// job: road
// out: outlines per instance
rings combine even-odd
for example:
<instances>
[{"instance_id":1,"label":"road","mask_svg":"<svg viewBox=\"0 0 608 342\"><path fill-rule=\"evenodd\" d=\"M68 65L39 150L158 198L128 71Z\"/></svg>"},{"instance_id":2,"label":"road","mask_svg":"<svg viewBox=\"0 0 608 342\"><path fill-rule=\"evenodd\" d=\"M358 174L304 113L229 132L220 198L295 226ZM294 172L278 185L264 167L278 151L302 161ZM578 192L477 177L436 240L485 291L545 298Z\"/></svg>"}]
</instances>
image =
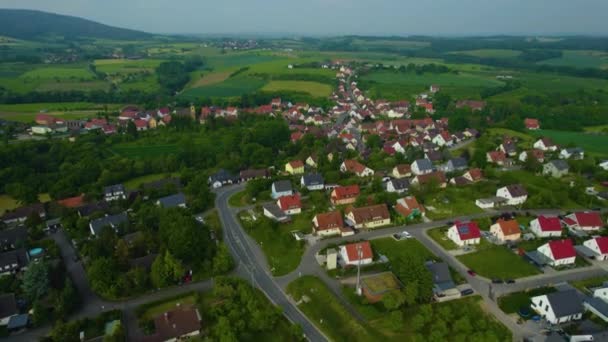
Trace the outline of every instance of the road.
<instances>
[{"instance_id":1,"label":"road","mask_svg":"<svg viewBox=\"0 0 608 342\"><path fill-rule=\"evenodd\" d=\"M271 302L282 308L285 316L291 321L300 325L308 339L312 341L324 341L328 340L308 319L297 307L293 301L286 295L284 291L275 281L271 276L267 266L266 259L263 253L257 246L244 232L242 228L236 219L236 213L229 207L228 202L229 197L244 188L244 184L218 190L216 198L216 208L218 209L223 228L224 240L228 246L237 264L237 269L239 273L244 272L250 279L255 286L265 293Z\"/></svg>"}]
</instances>

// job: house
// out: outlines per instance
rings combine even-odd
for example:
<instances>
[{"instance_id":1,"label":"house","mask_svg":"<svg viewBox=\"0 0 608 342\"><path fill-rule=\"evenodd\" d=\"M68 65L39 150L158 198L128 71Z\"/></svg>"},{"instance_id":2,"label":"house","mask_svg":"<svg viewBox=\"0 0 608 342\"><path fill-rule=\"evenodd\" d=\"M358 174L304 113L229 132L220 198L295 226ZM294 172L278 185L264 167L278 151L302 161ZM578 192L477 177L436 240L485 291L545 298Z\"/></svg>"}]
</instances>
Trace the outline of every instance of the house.
<instances>
[{"instance_id":1,"label":"house","mask_svg":"<svg viewBox=\"0 0 608 342\"><path fill-rule=\"evenodd\" d=\"M266 169L248 169L246 170L240 171L239 175L241 181L248 181L254 179L265 179L269 177L270 176L270 172Z\"/></svg>"},{"instance_id":2,"label":"house","mask_svg":"<svg viewBox=\"0 0 608 342\"><path fill-rule=\"evenodd\" d=\"M564 239L562 240L552 240L541 246L537 248L538 253L543 256L548 260L548 264L555 267L556 266L570 265L575 263L576 255L576 251L573 245L572 240L568 239Z\"/></svg>"},{"instance_id":3,"label":"house","mask_svg":"<svg viewBox=\"0 0 608 342\"><path fill-rule=\"evenodd\" d=\"M7 224L18 222L21 223L26 221L28 217L30 217L33 215L38 215L43 220L46 216L46 211L43 203L35 203L29 205L20 207L10 211L5 212L2 217L2 221Z\"/></svg>"},{"instance_id":4,"label":"house","mask_svg":"<svg viewBox=\"0 0 608 342\"><path fill-rule=\"evenodd\" d=\"M387 182L386 181L385 188L386 186L386 191L390 193L402 193L406 192L409 188L410 183L408 179L404 178L400 179L392 179Z\"/></svg>"},{"instance_id":5,"label":"house","mask_svg":"<svg viewBox=\"0 0 608 342\"><path fill-rule=\"evenodd\" d=\"M469 108L473 111L479 111L484 109L486 104L485 101L465 100L458 100L456 104L456 108Z\"/></svg>"},{"instance_id":6,"label":"house","mask_svg":"<svg viewBox=\"0 0 608 342\"><path fill-rule=\"evenodd\" d=\"M565 148L560 151L559 157L562 159L569 159L580 160L584 159L584 150L581 148Z\"/></svg>"},{"instance_id":7,"label":"house","mask_svg":"<svg viewBox=\"0 0 608 342\"><path fill-rule=\"evenodd\" d=\"M554 144L550 138L545 137L536 141L533 145L534 148L544 151L557 151L558 147Z\"/></svg>"},{"instance_id":8,"label":"house","mask_svg":"<svg viewBox=\"0 0 608 342\"><path fill-rule=\"evenodd\" d=\"M119 213L121 214L111 215L105 216L91 221L89 225L90 230L92 235L99 235L104 227L110 227L116 230L119 226L128 222L128 217L126 213Z\"/></svg>"},{"instance_id":9,"label":"house","mask_svg":"<svg viewBox=\"0 0 608 342\"><path fill-rule=\"evenodd\" d=\"M569 166L567 162L561 159L555 159L557 160L552 160L547 163L543 165L543 175L551 175L552 177L559 178L568 174L569 170Z\"/></svg>"},{"instance_id":10,"label":"house","mask_svg":"<svg viewBox=\"0 0 608 342\"><path fill-rule=\"evenodd\" d=\"M343 267L349 266L366 265L371 264L373 260L373 253L369 241L354 243L340 246L339 252L340 262Z\"/></svg>"},{"instance_id":11,"label":"house","mask_svg":"<svg viewBox=\"0 0 608 342\"><path fill-rule=\"evenodd\" d=\"M419 159L414 161L415 162L411 164L411 170L414 175L420 175L432 173L434 169L431 160L427 159Z\"/></svg>"},{"instance_id":12,"label":"house","mask_svg":"<svg viewBox=\"0 0 608 342\"><path fill-rule=\"evenodd\" d=\"M392 272L389 271L361 277L361 289L362 293L366 298L369 303L376 303L382 300L385 295L392 292L399 291L402 287L401 283Z\"/></svg>"},{"instance_id":13,"label":"house","mask_svg":"<svg viewBox=\"0 0 608 342\"><path fill-rule=\"evenodd\" d=\"M436 85L431 85L429 89L430 92L434 94L435 93L439 92L440 90L440 86Z\"/></svg>"},{"instance_id":14,"label":"house","mask_svg":"<svg viewBox=\"0 0 608 342\"><path fill-rule=\"evenodd\" d=\"M156 205L157 205L164 208L175 208L177 207L186 208L186 198L184 194L183 193L180 193L172 195L164 197L163 197L157 200Z\"/></svg>"},{"instance_id":15,"label":"house","mask_svg":"<svg viewBox=\"0 0 608 342\"><path fill-rule=\"evenodd\" d=\"M482 171L478 168L473 168L475 169L471 169L464 174L463 173L463 177L467 179L472 182L477 182L483 179L483 175Z\"/></svg>"},{"instance_id":16,"label":"house","mask_svg":"<svg viewBox=\"0 0 608 342\"><path fill-rule=\"evenodd\" d=\"M19 314L17 303L14 293L8 293L0 295L0 326L7 326L11 318L12 317Z\"/></svg>"},{"instance_id":17,"label":"house","mask_svg":"<svg viewBox=\"0 0 608 342\"><path fill-rule=\"evenodd\" d=\"M461 247L468 245L474 245L480 243L481 232L476 222L472 221L468 222L456 222L453 226L449 228L447 233L447 237L451 240L457 245Z\"/></svg>"},{"instance_id":18,"label":"house","mask_svg":"<svg viewBox=\"0 0 608 342\"><path fill-rule=\"evenodd\" d=\"M541 215L535 219L530 222L530 231L540 238L555 237L561 236L562 232L562 228L559 217L549 217Z\"/></svg>"},{"instance_id":19,"label":"house","mask_svg":"<svg viewBox=\"0 0 608 342\"><path fill-rule=\"evenodd\" d=\"M526 162L526 161L529 157L532 158L541 163L545 161L544 151L537 149L533 149L529 151L524 151L519 154L519 160L522 162Z\"/></svg>"},{"instance_id":20,"label":"house","mask_svg":"<svg viewBox=\"0 0 608 342\"><path fill-rule=\"evenodd\" d=\"M332 190L330 197L331 203L334 205L342 205L351 204L355 202L360 193L359 185L349 185L347 186L339 186Z\"/></svg>"},{"instance_id":21,"label":"house","mask_svg":"<svg viewBox=\"0 0 608 342\"><path fill-rule=\"evenodd\" d=\"M396 211L408 219L410 219L421 216L425 216L425 208L417 201L416 197L412 196L408 196L397 200L395 208Z\"/></svg>"},{"instance_id":22,"label":"house","mask_svg":"<svg viewBox=\"0 0 608 342\"><path fill-rule=\"evenodd\" d=\"M95 213L99 212L103 212L107 211L110 207L108 203L108 202L103 201L100 201L96 202L85 204L77 208L78 215L81 217L86 217L90 216Z\"/></svg>"},{"instance_id":23,"label":"house","mask_svg":"<svg viewBox=\"0 0 608 342\"><path fill-rule=\"evenodd\" d=\"M316 156L312 155L308 157L305 162L307 163L305 164L313 168L317 168L318 166L318 159Z\"/></svg>"},{"instance_id":24,"label":"house","mask_svg":"<svg viewBox=\"0 0 608 342\"><path fill-rule=\"evenodd\" d=\"M124 186L121 184L114 184L116 185L106 186L104 189L104 198L106 202L108 202L116 200L122 200L126 199L126 194Z\"/></svg>"},{"instance_id":25,"label":"house","mask_svg":"<svg viewBox=\"0 0 608 342\"><path fill-rule=\"evenodd\" d=\"M602 161L597 165L601 168L606 171L608 171L608 160L604 160L606 161Z\"/></svg>"},{"instance_id":26,"label":"house","mask_svg":"<svg viewBox=\"0 0 608 342\"><path fill-rule=\"evenodd\" d=\"M291 161L285 164L285 171L290 174L293 175L300 174L304 174L304 164L303 162L299 160L294 160L296 161Z\"/></svg>"},{"instance_id":27,"label":"house","mask_svg":"<svg viewBox=\"0 0 608 342\"><path fill-rule=\"evenodd\" d=\"M308 174L301 177L301 186L306 188L311 191L319 190L323 190L324 188L324 180L322 175L320 174Z\"/></svg>"},{"instance_id":28,"label":"house","mask_svg":"<svg viewBox=\"0 0 608 342\"><path fill-rule=\"evenodd\" d=\"M608 236L597 236L583 242L583 245L593 251L595 255L595 260L608 260Z\"/></svg>"},{"instance_id":29,"label":"house","mask_svg":"<svg viewBox=\"0 0 608 342\"><path fill-rule=\"evenodd\" d=\"M177 308L166 312L155 317L154 320L155 333L152 335L145 336L141 339L146 342L167 341L174 341L185 340L191 337L197 336L200 334L201 326L201 316L197 308L186 306L178 306Z\"/></svg>"},{"instance_id":30,"label":"house","mask_svg":"<svg viewBox=\"0 0 608 342\"><path fill-rule=\"evenodd\" d=\"M524 120L524 124L527 130L539 130L540 128L540 124L538 119L527 118Z\"/></svg>"},{"instance_id":31,"label":"house","mask_svg":"<svg viewBox=\"0 0 608 342\"><path fill-rule=\"evenodd\" d=\"M299 194L293 194L295 195L281 196L277 201L277 205L285 214L289 215L293 215L301 213L302 208L301 199Z\"/></svg>"},{"instance_id":32,"label":"house","mask_svg":"<svg viewBox=\"0 0 608 342\"><path fill-rule=\"evenodd\" d=\"M280 207L275 203L265 203L263 206L263 212L264 216L281 223L290 221L290 219Z\"/></svg>"},{"instance_id":33,"label":"house","mask_svg":"<svg viewBox=\"0 0 608 342\"><path fill-rule=\"evenodd\" d=\"M63 207L70 208L76 208L80 207L85 204L85 194L80 194L82 195L62 199L57 201L57 204Z\"/></svg>"},{"instance_id":34,"label":"house","mask_svg":"<svg viewBox=\"0 0 608 342\"><path fill-rule=\"evenodd\" d=\"M408 164L399 164L393 168L392 173L393 177L398 178L402 178L411 176L411 166Z\"/></svg>"},{"instance_id":35,"label":"house","mask_svg":"<svg viewBox=\"0 0 608 342\"><path fill-rule=\"evenodd\" d=\"M22 226L16 228L0 230L0 251L18 248L16 247L23 245L27 240L28 235L27 232L27 227Z\"/></svg>"},{"instance_id":36,"label":"house","mask_svg":"<svg viewBox=\"0 0 608 342\"><path fill-rule=\"evenodd\" d=\"M281 181L276 181L272 183L271 190L271 197L274 199L278 199L279 197L292 195L293 193L292 185L290 181L288 180L279 180Z\"/></svg>"},{"instance_id":37,"label":"house","mask_svg":"<svg viewBox=\"0 0 608 342\"><path fill-rule=\"evenodd\" d=\"M523 204L527 199L528 194L525 188L520 184L514 184L497 189L496 194L497 197L502 197L507 199L507 205L511 205L515 206Z\"/></svg>"},{"instance_id":38,"label":"house","mask_svg":"<svg viewBox=\"0 0 608 342\"><path fill-rule=\"evenodd\" d=\"M62 227L61 218L56 218L48 220L45 223L45 231L54 231L61 228Z\"/></svg>"},{"instance_id":39,"label":"house","mask_svg":"<svg viewBox=\"0 0 608 342\"><path fill-rule=\"evenodd\" d=\"M456 286L452 278L448 265L444 262L427 262L425 265L431 274L433 281L433 292L435 301L440 301L453 298L459 298L461 295L461 293Z\"/></svg>"},{"instance_id":40,"label":"house","mask_svg":"<svg viewBox=\"0 0 608 342\"><path fill-rule=\"evenodd\" d=\"M346 222L357 229L370 229L391 224L391 219L387 204L379 204L375 205L357 208L350 208L345 211Z\"/></svg>"},{"instance_id":41,"label":"house","mask_svg":"<svg viewBox=\"0 0 608 342\"><path fill-rule=\"evenodd\" d=\"M446 187L446 180L445 173L441 171L435 171L427 174L418 175L413 178L411 184L416 185L423 185L430 184L434 183L440 187Z\"/></svg>"},{"instance_id":42,"label":"house","mask_svg":"<svg viewBox=\"0 0 608 342\"><path fill-rule=\"evenodd\" d=\"M501 166L504 165L507 158L506 154L502 151L490 151L486 153L486 159L488 163L493 163Z\"/></svg>"},{"instance_id":43,"label":"house","mask_svg":"<svg viewBox=\"0 0 608 342\"><path fill-rule=\"evenodd\" d=\"M581 319L583 312L583 305L575 289L571 289L572 290L558 291L544 295L536 296L531 298L531 308L551 324L559 324Z\"/></svg>"},{"instance_id":44,"label":"house","mask_svg":"<svg viewBox=\"0 0 608 342\"><path fill-rule=\"evenodd\" d=\"M564 223L569 229L587 231L596 231L602 228L604 224L600 215L598 212L576 212L566 216L563 220Z\"/></svg>"},{"instance_id":45,"label":"house","mask_svg":"<svg viewBox=\"0 0 608 342\"><path fill-rule=\"evenodd\" d=\"M427 152L426 152L424 156L424 159L427 159L434 163L440 162L444 160L444 156L443 155L440 151L431 150Z\"/></svg>"},{"instance_id":46,"label":"house","mask_svg":"<svg viewBox=\"0 0 608 342\"><path fill-rule=\"evenodd\" d=\"M502 197L495 196L495 197L484 198L478 199L475 202L476 206L477 206L482 209L488 209L497 208L506 204L507 201L508 200Z\"/></svg>"},{"instance_id":47,"label":"house","mask_svg":"<svg viewBox=\"0 0 608 342\"><path fill-rule=\"evenodd\" d=\"M238 182L238 178L226 170L221 168L219 171L209 176L208 183L212 188L216 189L226 185L233 184Z\"/></svg>"},{"instance_id":48,"label":"house","mask_svg":"<svg viewBox=\"0 0 608 342\"><path fill-rule=\"evenodd\" d=\"M375 175L373 170L358 162L359 161L349 159L343 162L340 167L340 171L343 173L353 173L359 177L366 177Z\"/></svg>"},{"instance_id":49,"label":"house","mask_svg":"<svg viewBox=\"0 0 608 342\"><path fill-rule=\"evenodd\" d=\"M499 146L499 150L508 156L512 157L517 155L517 148L516 144L512 141L507 141L509 142L504 142Z\"/></svg>"},{"instance_id":50,"label":"house","mask_svg":"<svg viewBox=\"0 0 608 342\"><path fill-rule=\"evenodd\" d=\"M496 237L496 239L502 242L511 241L516 241L520 239L521 235L521 231L518 223L515 219L507 220L499 219L490 228L490 233Z\"/></svg>"},{"instance_id":51,"label":"house","mask_svg":"<svg viewBox=\"0 0 608 342\"><path fill-rule=\"evenodd\" d=\"M461 157L457 157L459 158L454 158L449 160L446 164L444 168L445 173L446 172L453 172L467 169L468 165L466 159L465 159Z\"/></svg>"},{"instance_id":52,"label":"house","mask_svg":"<svg viewBox=\"0 0 608 342\"><path fill-rule=\"evenodd\" d=\"M0 254L0 276L18 272L21 270L26 268L29 263L29 255L23 247L18 249L6 252Z\"/></svg>"},{"instance_id":53,"label":"house","mask_svg":"<svg viewBox=\"0 0 608 342\"><path fill-rule=\"evenodd\" d=\"M339 211L331 211L333 212L324 213L315 215L312 221L313 225L313 233L319 236L323 236L340 235L345 227L342 215Z\"/></svg>"}]
</instances>

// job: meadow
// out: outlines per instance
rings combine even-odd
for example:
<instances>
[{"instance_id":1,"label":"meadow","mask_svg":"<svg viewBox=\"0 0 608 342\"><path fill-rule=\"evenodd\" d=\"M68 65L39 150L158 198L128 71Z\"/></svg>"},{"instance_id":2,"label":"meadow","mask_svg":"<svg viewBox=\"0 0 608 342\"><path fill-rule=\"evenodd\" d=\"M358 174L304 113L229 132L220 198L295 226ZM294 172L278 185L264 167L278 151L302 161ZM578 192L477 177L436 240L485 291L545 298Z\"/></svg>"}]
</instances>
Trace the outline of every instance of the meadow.
<instances>
[{"instance_id":1,"label":"meadow","mask_svg":"<svg viewBox=\"0 0 608 342\"><path fill-rule=\"evenodd\" d=\"M26 72L19 77L22 79L70 79L91 80L95 78L95 75L84 65L74 64L66 67L52 66L42 66Z\"/></svg>"},{"instance_id":2,"label":"meadow","mask_svg":"<svg viewBox=\"0 0 608 342\"><path fill-rule=\"evenodd\" d=\"M234 78L230 78L220 83L199 87L189 89L180 94L180 97L187 99L194 99L202 97L236 97L253 92L261 88L265 85L265 81L257 78L247 77L236 77Z\"/></svg>"},{"instance_id":3,"label":"meadow","mask_svg":"<svg viewBox=\"0 0 608 342\"><path fill-rule=\"evenodd\" d=\"M600 68L604 69L608 68L608 53L603 51L583 50L564 50L562 57L550 59L538 62L540 64L559 66L567 66L581 68Z\"/></svg>"},{"instance_id":4,"label":"meadow","mask_svg":"<svg viewBox=\"0 0 608 342\"><path fill-rule=\"evenodd\" d=\"M563 145L565 146L572 145L583 148L587 152L599 156L608 156L608 135L592 134L581 132L546 130L540 130L533 133L537 137L545 136L550 138L557 144Z\"/></svg>"},{"instance_id":5,"label":"meadow","mask_svg":"<svg viewBox=\"0 0 608 342\"><path fill-rule=\"evenodd\" d=\"M100 60L95 60L94 64L96 68L99 72L103 72L107 74L125 74L138 73L144 71L154 72L154 69L163 62L163 60L153 59L134 60L120 59L102 59Z\"/></svg>"},{"instance_id":6,"label":"meadow","mask_svg":"<svg viewBox=\"0 0 608 342\"><path fill-rule=\"evenodd\" d=\"M304 92L309 94L314 97L326 97L330 95L332 91L332 87L329 85L317 82L305 81L271 81L260 89L264 91L272 92L285 91Z\"/></svg>"},{"instance_id":7,"label":"meadow","mask_svg":"<svg viewBox=\"0 0 608 342\"><path fill-rule=\"evenodd\" d=\"M487 58L513 58L521 55L521 51L516 50L500 49L480 49L478 50L470 50L450 52L450 54L459 54L472 56L476 57Z\"/></svg>"}]
</instances>

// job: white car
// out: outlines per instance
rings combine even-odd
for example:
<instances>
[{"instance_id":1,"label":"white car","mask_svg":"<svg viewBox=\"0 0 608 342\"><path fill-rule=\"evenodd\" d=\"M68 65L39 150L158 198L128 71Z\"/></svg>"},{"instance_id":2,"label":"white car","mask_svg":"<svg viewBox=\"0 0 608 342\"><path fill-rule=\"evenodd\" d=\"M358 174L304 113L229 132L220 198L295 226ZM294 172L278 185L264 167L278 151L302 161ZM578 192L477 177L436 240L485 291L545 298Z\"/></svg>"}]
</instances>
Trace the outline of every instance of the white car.
<instances>
[{"instance_id":1,"label":"white car","mask_svg":"<svg viewBox=\"0 0 608 342\"><path fill-rule=\"evenodd\" d=\"M413 237L409 232L405 231L404 230L401 234L403 238L404 238L408 239Z\"/></svg>"}]
</instances>

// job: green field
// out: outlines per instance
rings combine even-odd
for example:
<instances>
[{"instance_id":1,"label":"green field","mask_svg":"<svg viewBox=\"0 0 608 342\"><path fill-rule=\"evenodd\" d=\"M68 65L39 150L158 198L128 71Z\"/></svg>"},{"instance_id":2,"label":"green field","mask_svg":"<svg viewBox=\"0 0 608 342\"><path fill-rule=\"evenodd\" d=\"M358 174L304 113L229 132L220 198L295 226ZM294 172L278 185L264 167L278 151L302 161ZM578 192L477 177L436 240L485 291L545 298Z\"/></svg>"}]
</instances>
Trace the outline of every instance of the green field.
<instances>
[{"instance_id":1,"label":"green field","mask_svg":"<svg viewBox=\"0 0 608 342\"><path fill-rule=\"evenodd\" d=\"M95 76L86 66L78 65L67 67L42 67L36 68L25 73L20 76L21 79L73 79L90 80L94 78Z\"/></svg>"},{"instance_id":2,"label":"green field","mask_svg":"<svg viewBox=\"0 0 608 342\"><path fill-rule=\"evenodd\" d=\"M608 68L608 53L603 51L583 50L564 50L562 57L550 59L538 62L538 64L542 64L558 66L565 66L581 68L600 68L604 69Z\"/></svg>"},{"instance_id":3,"label":"green field","mask_svg":"<svg viewBox=\"0 0 608 342\"><path fill-rule=\"evenodd\" d=\"M103 111L106 105L81 102L76 102L72 103L43 103L21 104L0 104L0 118L7 120L22 122L33 122L37 114L42 112L66 119L78 119L95 117L98 111ZM121 106L114 104L110 104L106 106L108 110L116 110Z\"/></svg>"},{"instance_id":4,"label":"green field","mask_svg":"<svg viewBox=\"0 0 608 342\"><path fill-rule=\"evenodd\" d=\"M584 128L584 131L587 132L597 133L608 134L608 125L601 125L597 126L589 126Z\"/></svg>"},{"instance_id":5,"label":"green field","mask_svg":"<svg viewBox=\"0 0 608 342\"><path fill-rule=\"evenodd\" d=\"M278 75L288 76L291 75L310 75L325 76L333 79L335 76L335 71L330 69L299 67L297 66L300 64L315 62L321 62L323 58L293 58L289 59L280 59L269 62L262 63L251 65L246 74L257 74ZM296 66L292 69L287 68L290 64Z\"/></svg>"},{"instance_id":6,"label":"green field","mask_svg":"<svg viewBox=\"0 0 608 342\"><path fill-rule=\"evenodd\" d=\"M304 81L272 81L267 84L260 90L264 91L273 92L284 91L305 92L315 97L326 97L330 95L332 91L332 87L330 85L316 82Z\"/></svg>"},{"instance_id":7,"label":"green field","mask_svg":"<svg viewBox=\"0 0 608 342\"><path fill-rule=\"evenodd\" d=\"M215 69L221 68L232 67L241 67L259 63L267 62L275 60L279 58L275 56L265 54L261 54L257 52L250 52L248 53L231 53L223 55L219 55L208 57L207 60L208 64Z\"/></svg>"},{"instance_id":8,"label":"green field","mask_svg":"<svg viewBox=\"0 0 608 342\"><path fill-rule=\"evenodd\" d=\"M331 339L335 341L373 341L382 338L376 332L371 330L367 324L357 321L336 298L327 287L326 285L317 278L312 276L303 276L288 285L287 290L288 294L296 301L300 301L305 295L310 301L300 303L298 307L321 331Z\"/></svg>"},{"instance_id":9,"label":"green field","mask_svg":"<svg viewBox=\"0 0 608 342\"><path fill-rule=\"evenodd\" d=\"M99 60L95 60L94 64L98 72L103 72L109 74L127 74L143 72L154 72L154 69L163 62L163 60L151 59L136 60L116 59L103 59Z\"/></svg>"},{"instance_id":10,"label":"green field","mask_svg":"<svg viewBox=\"0 0 608 342\"><path fill-rule=\"evenodd\" d=\"M540 130L532 133L538 137L542 136L546 136L552 139L557 144L565 146L572 144L585 150L585 152L599 156L608 156L608 135L591 134L582 132L547 130Z\"/></svg>"},{"instance_id":11,"label":"green field","mask_svg":"<svg viewBox=\"0 0 608 342\"><path fill-rule=\"evenodd\" d=\"M374 39L370 40L358 39L354 39L351 45L361 48L377 49L380 48L391 48L395 50L418 50L429 46L432 44L429 42L409 40L392 40Z\"/></svg>"},{"instance_id":12,"label":"green field","mask_svg":"<svg viewBox=\"0 0 608 342\"><path fill-rule=\"evenodd\" d=\"M6 195L0 195L0 215L1 215L6 211L14 209L18 207L20 202L10 196Z\"/></svg>"},{"instance_id":13,"label":"green field","mask_svg":"<svg viewBox=\"0 0 608 342\"><path fill-rule=\"evenodd\" d=\"M158 145L148 145L144 146L134 145L128 145L124 144L112 147L111 151L120 156L130 158L152 158L157 157L161 155L165 155L169 154L176 153L178 146L174 144Z\"/></svg>"},{"instance_id":14,"label":"green field","mask_svg":"<svg viewBox=\"0 0 608 342\"><path fill-rule=\"evenodd\" d=\"M132 190L138 189L142 184L148 183L163 179L177 175L175 174L171 174L159 173L157 174L152 174L139 177L133 178L123 183L123 184L127 189Z\"/></svg>"},{"instance_id":15,"label":"green field","mask_svg":"<svg viewBox=\"0 0 608 342\"><path fill-rule=\"evenodd\" d=\"M446 73L442 74L436 74L426 73L421 75L406 73L402 73L383 71L379 71L362 76L363 80L369 82L371 96L377 98L385 98L390 100L401 99L412 96L421 92L425 92L431 84L437 84L441 86L441 91L456 97L479 97L479 92L484 88L501 86L503 83L488 75L463 72L459 74Z\"/></svg>"},{"instance_id":16,"label":"green field","mask_svg":"<svg viewBox=\"0 0 608 342\"><path fill-rule=\"evenodd\" d=\"M398 241L392 238L383 238L381 239L376 239L371 241L372 247L375 253L385 255L389 260L393 260L397 258L411 258L412 256L421 257L428 260L433 260L437 258L416 239L410 239Z\"/></svg>"},{"instance_id":17,"label":"green field","mask_svg":"<svg viewBox=\"0 0 608 342\"><path fill-rule=\"evenodd\" d=\"M457 257L460 261L468 267L475 270L480 275L492 279L496 278L503 279L514 279L539 274L539 270L519 256L502 246L491 245L483 246L483 242L478 251Z\"/></svg>"},{"instance_id":18,"label":"green field","mask_svg":"<svg viewBox=\"0 0 608 342\"><path fill-rule=\"evenodd\" d=\"M450 52L450 54L458 54L467 55L484 58L513 58L521 55L521 51L516 50L500 49L480 49L478 50L468 50L462 51Z\"/></svg>"},{"instance_id":19,"label":"green field","mask_svg":"<svg viewBox=\"0 0 608 342\"><path fill-rule=\"evenodd\" d=\"M233 78L230 78L220 83L206 86L188 89L179 96L186 99L194 99L202 97L236 97L253 92L263 87L265 83L263 80L250 77L237 77Z\"/></svg>"}]
</instances>

